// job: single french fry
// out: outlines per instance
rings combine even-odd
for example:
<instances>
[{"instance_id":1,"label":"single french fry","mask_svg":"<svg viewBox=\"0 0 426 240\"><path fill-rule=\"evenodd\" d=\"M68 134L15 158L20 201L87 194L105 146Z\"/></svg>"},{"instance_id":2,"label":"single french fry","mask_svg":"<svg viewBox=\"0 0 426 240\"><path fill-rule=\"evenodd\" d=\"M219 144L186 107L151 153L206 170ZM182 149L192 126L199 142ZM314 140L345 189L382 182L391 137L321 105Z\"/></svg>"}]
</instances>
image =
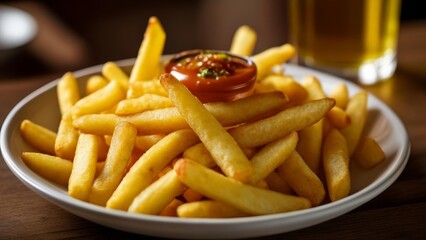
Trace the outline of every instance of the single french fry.
<instances>
[{"instance_id":1,"label":"single french fry","mask_svg":"<svg viewBox=\"0 0 426 240\"><path fill-rule=\"evenodd\" d=\"M289 76L275 74L271 75L265 77L265 78L258 82L256 90L257 93L275 91L280 91L286 94L288 97L290 104L301 104L307 98L308 94L306 89L299 83L296 80Z\"/></svg>"},{"instance_id":2,"label":"single french fry","mask_svg":"<svg viewBox=\"0 0 426 240\"><path fill-rule=\"evenodd\" d=\"M257 35L255 31L253 29L246 25L241 25L236 31L233 37L233 38L230 49L230 53L243 56L250 56L252 53L257 39Z\"/></svg>"},{"instance_id":3,"label":"single french fry","mask_svg":"<svg viewBox=\"0 0 426 240\"><path fill-rule=\"evenodd\" d=\"M57 135L55 142L55 151L56 155L65 159L72 160L74 156L79 135L78 131L74 128L72 116L70 112L63 114L58 130Z\"/></svg>"},{"instance_id":4,"label":"single french fry","mask_svg":"<svg viewBox=\"0 0 426 240\"><path fill-rule=\"evenodd\" d=\"M49 180L59 184L63 186L67 186L68 182L71 172L73 163L70 161L59 157L41 153L31 152L22 152L21 157L24 162L30 169L38 174L43 177Z\"/></svg>"},{"instance_id":5,"label":"single french fry","mask_svg":"<svg viewBox=\"0 0 426 240\"><path fill-rule=\"evenodd\" d=\"M175 198L161 211L159 215L162 216L177 217L177 208L184 203L184 202L176 198Z\"/></svg>"},{"instance_id":6,"label":"single french fry","mask_svg":"<svg viewBox=\"0 0 426 240\"><path fill-rule=\"evenodd\" d=\"M42 126L31 121L31 120L26 119L21 122L20 128L20 132L23 138L32 146L39 151L46 154L55 155L55 143L57 135L56 133Z\"/></svg>"},{"instance_id":7,"label":"single french fry","mask_svg":"<svg viewBox=\"0 0 426 240\"><path fill-rule=\"evenodd\" d=\"M303 79L301 83L302 86L307 90L308 94L308 101L311 100L321 99L326 97L326 95L323 89L320 81L315 76L311 75L306 75Z\"/></svg>"},{"instance_id":8,"label":"single french fry","mask_svg":"<svg viewBox=\"0 0 426 240\"><path fill-rule=\"evenodd\" d=\"M148 25L144 34L144 37L139 50L135 63L131 72L129 80L130 82L151 80L156 77L155 74L160 62L160 58L163 52L164 44L165 46L166 35L162 26L159 20L155 17L151 17L148 22Z\"/></svg>"},{"instance_id":9,"label":"single french fry","mask_svg":"<svg viewBox=\"0 0 426 240\"><path fill-rule=\"evenodd\" d=\"M133 98L125 99L119 102L115 111L115 114L120 115L128 115L137 113L149 110L165 108L169 107L173 107L173 105L169 98L161 96L154 94L145 94L138 98Z\"/></svg>"},{"instance_id":10,"label":"single french fry","mask_svg":"<svg viewBox=\"0 0 426 240\"><path fill-rule=\"evenodd\" d=\"M145 81L141 81L131 82L128 89L127 94L127 98L137 98L142 96L145 94L154 94L167 97L167 93L165 89L163 88L158 79L153 79L155 80Z\"/></svg>"},{"instance_id":11,"label":"single french fry","mask_svg":"<svg viewBox=\"0 0 426 240\"><path fill-rule=\"evenodd\" d=\"M334 106L327 114L327 118L331 123L334 127L340 129L346 127L350 124L351 120L348 114L341 108L337 106Z\"/></svg>"},{"instance_id":12,"label":"single french fry","mask_svg":"<svg viewBox=\"0 0 426 240\"><path fill-rule=\"evenodd\" d=\"M347 105L349 101L349 94L347 86L345 83L337 83L334 87L332 91L329 96L330 97L336 100L336 106L344 110L345 110Z\"/></svg>"},{"instance_id":13,"label":"single french fry","mask_svg":"<svg viewBox=\"0 0 426 240\"><path fill-rule=\"evenodd\" d=\"M288 108L273 116L239 126L229 130L230 134L238 143L241 147L246 148L261 146L275 140L288 134L292 131L298 131L307 127L322 119L332 106L334 106L334 99L323 98L325 99L316 100Z\"/></svg>"},{"instance_id":14,"label":"single french fry","mask_svg":"<svg viewBox=\"0 0 426 240\"><path fill-rule=\"evenodd\" d=\"M174 171L169 171L163 176L143 190L132 202L129 208L129 212L149 214L152 215L156 215L160 214L163 209L176 197L182 194L186 187L182 184Z\"/></svg>"},{"instance_id":15,"label":"single french fry","mask_svg":"<svg viewBox=\"0 0 426 240\"><path fill-rule=\"evenodd\" d=\"M78 141L74 159L73 160L73 165L68 185L68 194L73 197L84 201L88 200L90 192L96 172L98 143L97 137L95 135L87 134L80 134Z\"/></svg>"},{"instance_id":16,"label":"single french fry","mask_svg":"<svg viewBox=\"0 0 426 240\"><path fill-rule=\"evenodd\" d=\"M189 129L184 129L169 134L163 138L152 147L136 161L122 180L107 203L107 208L110 208L123 210L127 210L134 198L143 190L152 183L154 179L167 164L189 147L197 143L199 140L195 133Z\"/></svg>"},{"instance_id":17,"label":"single french fry","mask_svg":"<svg viewBox=\"0 0 426 240\"><path fill-rule=\"evenodd\" d=\"M114 129L116 124L120 119L120 117L114 114L87 114L89 115L84 115L73 120L73 126L79 130L83 133L87 133L99 135L112 135Z\"/></svg>"},{"instance_id":18,"label":"single french fry","mask_svg":"<svg viewBox=\"0 0 426 240\"><path fill-rule=\"evenodd\" d=\"M293 191L289 185L283 177L275 171L273 171L264 179L271 190L285 194L293 194Z\"/></svg>"},{"instance_id":19,"label":"single french fry","mask_svg":"<svg viewBox=\"0 0 426 240\"><path fill-rule=\"evenodd\" d=\"M86 95L89 95L108 85L109 82L103 76L97 75L93 75L95 76L91 76L87 81L86 86Z\"/></svg>"},{"instance_id":20,"label":"single french fry","mask_svg":"<svg viewBox=\"0 0 426 240\"><path fill-rule=\"evenodd\" d=\"M347 127L340 129L341 132L345 138L348 145L348 151L350 156L352 155L358 144L358 143L362 136L367 116L368 95L366 91L361 91L355 95L350 99L346 108L346 111L351 120L351 122Z\"/></svg>"},{"instance_id":21,"label":"single french fry","mask_svg":"<svg viewBox=\"0 0 426 240\"><path fill-rule=\"evenodd\" d=\"M103 76L104 76L111 81L117 81L120 85L121 87L127 91L129 87L129 78L127 75L116 63L112 62L106 62L103 66L101 71L102 71Z\"/></svg>"},{"instance_id":22,"label":"single french fry","mask_svg":"<svg viewBox=\"0 0 426 240\"><path fill-rule=\"evenodd\" d=\"M186 218L221 218L244 217L251 216L244 212L224 203L218 201L210 200L206 200L202 201L199 201L181 204L177 209L177 213L179 217Z\"/></svg>"},{"instance_id":23,"label":"single french fry","mask_svg":"<svg viewBox=\"0 0 426 240\"><path fill-rule=\"evenodd\" d=\"M362 168L367 169L373 168L385 160L386 156L383 150L380 146L373 138L369 137L365 137L360 140L360 142L357 147L352 156L352 159L356 161Z\"/></svg>"},{"instance_id":24,"label":"single french fry","mask_svg":"<svg viewBox=\"0 0 426 240\"><path fill-rule=\"evenodd\" d=\"M227 103L221 102L203 104L210 111L220 123L225 126L231 126L243 123L262 116L269 113L277 111L286 103L286 99L282 93L278 92L271 93L259 94ZM175 107L152 110L128 116L121 116L125 120L130 122L136 126L140 135L161 134L166 134L180 129L189 128L188 124ZM88 114L75 119L73 123L74 127L85 133L89 133L101 135L111 135L113 131L114 127L118 120L122 119L121 117L114 114Z\"/></svg>"},{"instance_id":25,"label":"single french fry","mask_svg":"<svg viewBox=\"0 0 426 240\"><path fill-rule=\"evenodd\" d=\"M96 113L100 113L111 108L115 105L120 101L125 98L125 92L117 82L111 80L108 85L101 89L93 93L82 98L77 102L75 104L71 109L73 117L78 117L83 115Z\"/></svg>"},{"instance_id":26,"label":"single french fry","mask_svg":"<svg viewBox=\"0 0 426 240\"><path fill-rule=\"evenodd\" d=\"M291 154L294 150L298 141L298 137L296 132L292 132L284 137L270 143L265 146L254 155L250 160L252 164L253 168L253 172L250 178L250 184L256 184L266 177L285 161Z\"/></svg>"},{"instance_id":27,"label":"single french fry","mask_svg":"<svg viewBox=\"0 0 426 240\"><path fill-rule=\"evenodd\" d=\"M275 113L281 110L285 105L288 101L288 99L283 93L279 92L269 92L271 93L258 94L252 95L248 97L240 99L230 102L224 102L208 103L204 105L209 112L224 126L232 126L247 122L260 117L264 117L266 113L267 114Z\"/></svg>"},{"instance_id":28,"label":"single french fry","mask_svg":"<svg viewBox=\"0 0 426 240\"><path fill-rule=\"evenodd\" d=\"M277 168L277 172L298 195L309 199L312 205L316 206L322 203L325 197L325 189L323 184L319 178L310 168L295 150L288 159L281 165Z\"/></svg>"},{"instance_id":29,"label":"single french fry","mask_svg":"<svg viewBox=\"0 0 426 240\"><path fill-rule=\"evenodd\" d=\"M57 87L57 96L61 114L64 114L70 111L72 107L80 98L80 94L78 84L76 79L73 73L69 72L66 72L61 78L58 82Z\"/></svg>"},{"instance_id":30,"label":"single french fry","mask_svg":"<svg viewBox=\"0 0 426 240\"><path fill-rule=\"evenodd\" d=\"M325 138L323 146L323 164L327 185L329 196L331 201L336 201L345 197L349 195L351 186L350 180L349 163L349 156L348 149L345 138L337 129L333 129Z\"/></svg>"},{"instance_id":31,"label":"single french fry","mask_svg":"<svg viewBox=\"0 0 426 240\"><path fill-rule=\"evenodd\" d=\"M323 139L324 119L320 119L320 120L310 126L303 129L299 131L299 141L296 149L301 156L311 169L317 174L319 174L321 163L321 151ZM315 77L311 75L306 75L301 84L304 86L308 93L307 101L322 99L326 97L321 84L319 80Z\"/></svg>"},{"instance_id":32,"label":"single french fry","mask_svg":"<svg viewBox=\"0 0 426 240\"><path fill-rule=\"evenodd\" d=\"M137 136L135 142L135 147L144 152L145 152L159 141L166 136L164 135L166 134L155 134L153 135Z\"/></svg>"},{"instance_id":33,"label":"single french fry","mask_svg":"<svg viewBox=\"0 0 426 240\"><path fill-rule=\"evenodd\" d=\"M200 201L203 197L203 195L194 190L190 188L187 188L183 194L183 198L187 201L185 202L191 202Z\"/></svg>"},{"instance_id":34,"label":"single french fry","mask_svg":"<svg viewBox=\"0 0 426 240\"><path fill-rule=\"evenodd\" d=\"M174 168L179 178L184 184L207 197L213 200L219 201L229 205L249 214L260 215L285 212L303 209L311 206L309 200L301 197L286 195L280 193L250 185L245 184L232 178L227 177L215 171L205 167L191 160L185 159L180 159L175 163Z\"/></svg>"},{"instance_id":35,"label":"single french fry","mask_svg":"<svg viewBox=\"0 0 426 240\"><path fill-rule=\"evenodd\" d=\"M182 157L190 159L199 163L209 168L216 166L216 163L207 149L203 143L199 143L185 150Z\"/></svg>"},{"instance_id":36,"label":"single french fry","mask_svg":"<svg viewBox=\"0 0 426 240\"><path fill-rule=\"evenodd\" d=\"M169 93L169 97L182 115L209 151L216 163L226 175L241 181L247 182L253 170L251 164L241 149L235 141L223 127L219 122L203 105L194 95L192 95L186 87L170 74L163 74L160 79L161 83Z\"/></svg>"},{"instance_id":37,"label":"single french fry","mask_svg":"<svg viewBox=\"0 0 426 240\"><path fill-rule=\"evenodd\" d=\"M287 61L295 55L296 51L294 47L290 44L286 44L276 47L270 48L266 50L251 57L255 63L257 67L257 79L259 80L263 78L269 71L274 65L282 64Z\"/></svg>"},{"instance_id":38,"label":"single french fry","mask_svg":"<svg viewBox=\"0 0 426 240\"><path fill-rule=\"evenodd\" d=\"M103 169L94 181L91 190L89 198L89 202L99 205L105 206L107 201L119 184L124 175L128 161L130 160L135 142L137 130L132 124L122 121L117 124L113 133L111 143Z\"/></svg>"}]
</instances>

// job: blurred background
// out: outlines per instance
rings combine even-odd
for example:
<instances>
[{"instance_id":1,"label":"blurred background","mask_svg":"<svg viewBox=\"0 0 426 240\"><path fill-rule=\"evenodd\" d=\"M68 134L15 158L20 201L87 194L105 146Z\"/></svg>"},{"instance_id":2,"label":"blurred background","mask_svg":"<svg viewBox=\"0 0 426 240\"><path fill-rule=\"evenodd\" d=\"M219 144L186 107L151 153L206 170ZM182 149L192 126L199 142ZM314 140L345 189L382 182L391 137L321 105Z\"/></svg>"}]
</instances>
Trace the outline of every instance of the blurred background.
<instances>
[{"instance_id":1,"label":"blurred background","mask_svg":"<svg viewBox=\"0 0 426 240\"><path fill-rule=\"evenodd\" d=\"M148 20L150 16L158 16L167 34L167 38L164 53L169 54L195 48L228 50L231 44L233 34L238 27L244 24L253 28L258 34L258 38L255 53L287 42L287 2L283 0L189 0L167 0L157 1L153 0L135 1L125 0L85 1L81 0L67 1L0 1L0 21L2 16L1 7L10 6L23 10L32 16L37 26L37 31L30 43L20 47L15 47L11 50L2 49L0 43L0 79L18 78L23 76L76 70L82 68L111 61L136 57ZM401 21L405 22L426 19L425 1L419 0L402 0ZM0 23L0 37L2 35Z\"/></svg>"}]
</instances>

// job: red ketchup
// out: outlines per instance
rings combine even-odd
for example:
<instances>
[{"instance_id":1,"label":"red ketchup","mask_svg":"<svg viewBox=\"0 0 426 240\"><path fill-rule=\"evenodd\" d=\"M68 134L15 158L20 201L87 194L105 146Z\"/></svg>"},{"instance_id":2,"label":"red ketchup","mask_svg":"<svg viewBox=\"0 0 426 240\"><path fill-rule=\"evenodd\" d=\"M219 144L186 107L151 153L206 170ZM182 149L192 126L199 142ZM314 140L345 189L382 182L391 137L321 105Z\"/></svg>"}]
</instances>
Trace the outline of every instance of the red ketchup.
<instances>
[{"instance_id":1,"label":"red ketchup","mask_svg":"<svg viewBox=\"0 0 426 240\"><path fill-rule=\"evenodd\" d=\"M231 101L248 96L253 94L256 78L257 69L253 61L247 58L234 55L224 51L190 50L179 54L172 58L166 66L165 71L171 74L180 81L202 102Z\"/></svg>"}]
</instances>

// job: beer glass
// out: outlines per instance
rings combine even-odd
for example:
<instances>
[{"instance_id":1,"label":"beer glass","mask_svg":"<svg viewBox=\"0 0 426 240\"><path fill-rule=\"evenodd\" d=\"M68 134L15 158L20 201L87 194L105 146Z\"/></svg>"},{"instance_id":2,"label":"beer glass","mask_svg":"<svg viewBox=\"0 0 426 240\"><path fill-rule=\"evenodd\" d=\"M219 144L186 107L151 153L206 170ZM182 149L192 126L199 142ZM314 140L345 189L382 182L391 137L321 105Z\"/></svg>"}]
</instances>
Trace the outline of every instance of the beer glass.
<instances>
[{"instance_id":1,"label":"beer glass","mask_svg":"<svg viewBox=\"0 0 426 240\"><path fill-rule=\"evenodd\" d=\"M303 65L328 72L333 74L357 81L358 83L367 85L376 83L392 76L396 67L396 51L399 25L400 5L400 0L289 0L290 32L290 42L294 44L298 51L297 62Z\"/></svg>"}]
</instances>

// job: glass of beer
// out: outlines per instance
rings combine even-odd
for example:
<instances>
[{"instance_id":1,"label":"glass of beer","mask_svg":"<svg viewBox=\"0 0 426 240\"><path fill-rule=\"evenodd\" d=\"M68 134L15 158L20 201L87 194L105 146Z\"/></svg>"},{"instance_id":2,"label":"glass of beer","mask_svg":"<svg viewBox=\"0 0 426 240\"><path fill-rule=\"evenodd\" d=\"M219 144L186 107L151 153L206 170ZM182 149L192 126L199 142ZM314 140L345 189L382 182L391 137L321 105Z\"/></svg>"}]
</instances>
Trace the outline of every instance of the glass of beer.
<instances>
[{"instance_id":1,"label":"glass of beer","mask_svg":"<svg viewBox=\"0 0 426 240\"><path fill-rule=\"evenodd\" d=\"M298 50L297 60L299 64L328 72L343 77L354 80L361 84L368 85L373 84L391 77L396 69L396 51L399 25L400 5L400 0L289 0L290 32L290 41Z\"/></svg>"}]
</instances>

